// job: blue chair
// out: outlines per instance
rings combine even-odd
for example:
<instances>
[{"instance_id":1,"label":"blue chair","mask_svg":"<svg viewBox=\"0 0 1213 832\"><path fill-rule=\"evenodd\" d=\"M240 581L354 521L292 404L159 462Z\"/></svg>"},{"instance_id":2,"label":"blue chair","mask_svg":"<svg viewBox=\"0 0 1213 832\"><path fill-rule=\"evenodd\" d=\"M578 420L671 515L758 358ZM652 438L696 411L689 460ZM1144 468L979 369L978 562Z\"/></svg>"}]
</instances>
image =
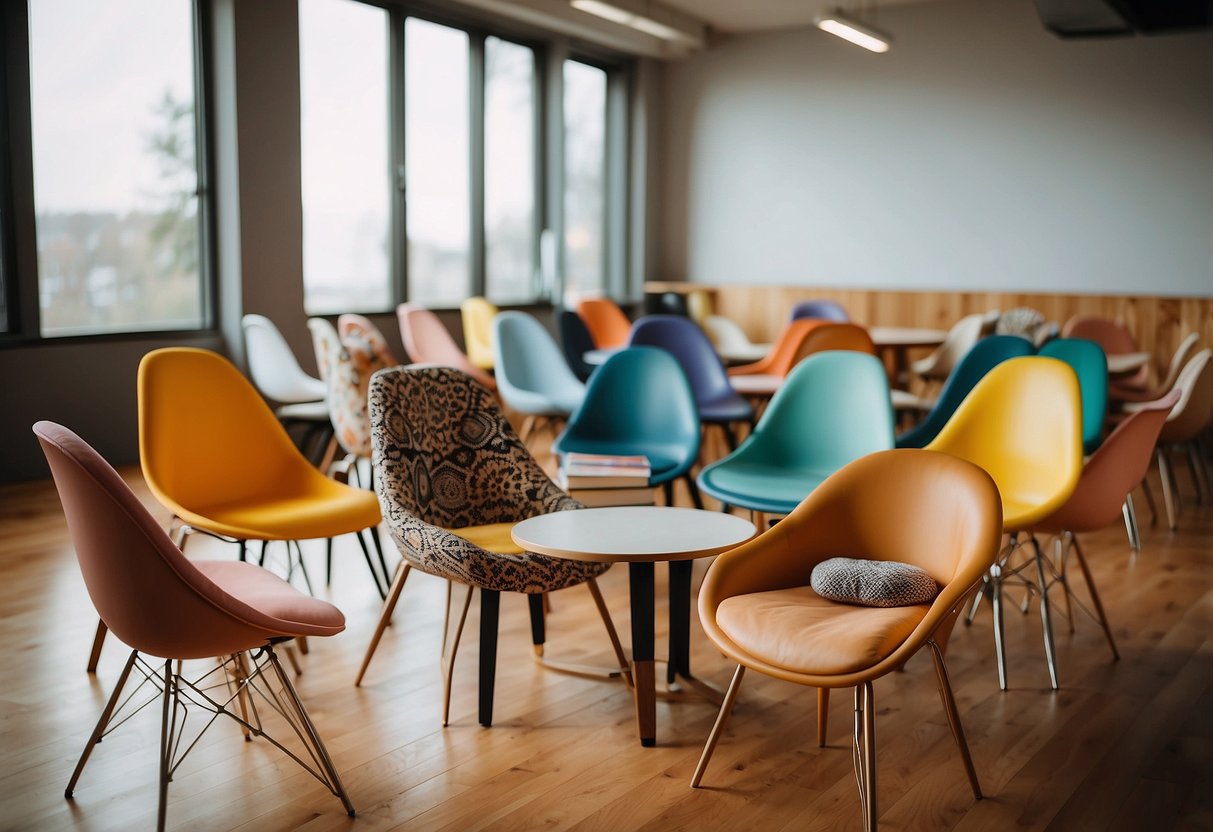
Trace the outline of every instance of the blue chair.
<instances>
[{"instance_id":1,"label":"blue chair","mask_svg":"<svg viewBox=\"0 0 1213 832\"><path fill-rule=\"evenodd\" d=\"M896 442L897 448L924 448L933 440L976 384L995 366L1009 359L1031 355L1035 352L1031 342L1021 337L1013 335L993 335L978 341L959 362L947 379L934 406L922 422L898 436Z\"/></svg>"},{"instance_id":2,"label":"blue chair","mask_svg":"<svg viewBox=\"0 0 1213 832\"><path fill-rule=\"evenodd\" d=\"M585 395L585 386L567 365L560 349L546 329L532 316L520 311L499 312L492 323L492 346L498 390L505 404L528 417L519 434L524 441L538 420L564 420L581 405Z\"/></svg>"},{"instance_id":3,"label":"blue chair","mask_svg":"<svg viewBox=\"0 0 1213 832\"><path fill-rule=\"evenodd\" d=\"M584 361L583 357L586 352L595 349L595 345L587 327L581 317L573 310L563 309L558 314L558 328L561 349L568 367L580 381L586 381L596 368Z\"/></svg>"},{"instance_id":4,"label":"blue chair","mask_svg":"<svg viewBox=\"0 0 1213 832\"><path fill-rule=\"evenodd\" d=\"M1072 338L1059 338L1050 341L1040 348L1038 355L1053 357L1062 360L1074 369L1079 381L1082 412L1082 434L1084 454L1092 454L1102 443L1109 394L1109 379L1106 354L1101 346L1092 340Z\"/></svg>"},{"instance_id":5,"label":"blue chair","mask_svg":"<svg viewBox=\"0 0 1213 832\"><path fill-rule=\"evenodd\" d=\"M702 507L702 501L689 472L699 453L701 425L693 391L685 373L671 354L663 350L645 347L622 349L599 367L589 381L584 401L553 445L555 453L575 452L616 455L643 455L648 458L651 472L650 485L663 485L668 503L672 503L672 482L684 477L697 507Z\"/></svg>"},{"instance_id":6,"label":"blue chair","mask_svg":"<svg viewBox=\"0 0 1213 832\"><path fill-rule=\"evenodd\" d=\"M752 422L754 417L753 407L733 389L720 359L707 336L690 318L671 315L651 315L640 319L633 324L628 343L628 347L649 346L666 350L674 356L686 374L695 396L701 422L720 425L724 431L730 451L736 448L736 439L730 427L731 422Z\"/></svg>"},{"instance_id":7,"label":"blue chair","mask_svg":"<svg viewBox=\"0 0 1213 832\"><path fill-rule=\"evenodd\" d=\"M853 351L828 351L810 355L793 368L773 398L753 432L737 450L721 460L705 467L698 476L700 489L725 504L778 515L790 513L815 487L844 465L867 454L892 448L894 418L885 368L875 356Z\"/></svg>"},{"instance_id":8,"label":"blue chair","mask_svg":"<svg viewBox=\"0 0 1213 832\"><path fill-rule=\"evenodd\" d=\"M843 307L835 301L823 299L797 302L792 308L790 317L792 321L804 318L826 320L844 323L850 322L849 315Z\"/></svg>"}]
</instances>

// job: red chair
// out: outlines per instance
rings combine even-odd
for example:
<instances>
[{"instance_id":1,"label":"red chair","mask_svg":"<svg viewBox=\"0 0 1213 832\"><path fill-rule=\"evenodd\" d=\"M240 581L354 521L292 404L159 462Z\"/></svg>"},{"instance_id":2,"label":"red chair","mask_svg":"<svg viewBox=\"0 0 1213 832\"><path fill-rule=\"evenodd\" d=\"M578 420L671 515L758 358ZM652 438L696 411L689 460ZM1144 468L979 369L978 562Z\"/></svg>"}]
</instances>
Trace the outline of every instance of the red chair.
<instances>
[{"instance_id":1,"label":"red chair","mask_svg":"<svg viewBox=\"0 0 1213 832\"><path fill-rule=\"evenodd\" d=\"M336 635L345 629L344 615L332 604L304 595L270 572L244 561L188 561L109 464L81 438L61 425L41 420L34 426L59 492L88 593L106 627L133 649L65 790L70 799L89 756L107 732L126 721L117 712L150 704L134 694L118 706L133 670L163 696L160 748L158 830L165 828L167 787L173 772L197 741L183 735L188 723L179 715L188 706L231 718L241 725L247 738L261 736L293 758L338 797L351 817L355 811L324 746L273 647L299 637ZM297 754L264 732L257 704L270 703L293 729L304 750ZM182 660L221 658L218 668L208 662L197 679L184 676Z\"/></svg>"}]
</instances>

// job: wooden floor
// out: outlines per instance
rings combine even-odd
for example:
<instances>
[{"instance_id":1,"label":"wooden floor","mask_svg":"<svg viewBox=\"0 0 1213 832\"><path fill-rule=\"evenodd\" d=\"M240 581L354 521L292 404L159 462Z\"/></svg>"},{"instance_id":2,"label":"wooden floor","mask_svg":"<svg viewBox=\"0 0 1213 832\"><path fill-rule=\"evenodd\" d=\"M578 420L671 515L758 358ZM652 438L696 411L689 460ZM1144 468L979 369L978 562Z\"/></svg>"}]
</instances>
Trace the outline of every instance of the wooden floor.
<instances>
[{"instance_id":1,"label":"wooden floor","mask_svg":"<svg viewBox=\"0 0 1213 832\"><path fill-rule=\"evenodd\" d=\"M506 829L661 830L827 830L859 828L859 803L852 773L850 696L842 690L833 697L829 748L815 747L815 692L750 673L700 791L687 785L717 708L701 700L658 701L658 748L641 748L635 738L631 698L622 683L557 674L534 664L523 597L503 596L495 723L490 730L477 726L475 609L456 672L451 726L442 729L439 654L445 583L424 575L413 577L362 689L351 684L380 604L353 540L341 541L330 598L348 615L348 629L336 638L313 640L297 686L327 742L359 813L352 821L326 790L265 742L244 743L234 723L217 723L176 773L169 795L169 828L268 830ZM1213 828L1213 506L1197 507L1185 476L1186 501L1180 534L1146 527L1142 555L1132 557L1120 527L1088 537L1087 548L1123 657L1114 664L1097 625L1080 615L1070 636L1061 615L1058 642L1062 690L1049 691L1037 614L1008 616L1011 691L997 688L988 608L969 629L958 625L948 657L957 698L986 798L974 802L948 731L927 655L876 684L880 822L883 829L1152 830ZM0 488L0 829L151 829L155 819L159 709L142 712L97 748L72 801L64 799L63 788L127 652L111 639L95 677L84 672L95 621L50 483ZM610 649L588 592L580 587L554 594L548 630L548 656L607 663ZM693 663L698 675L724 687L733 668L709 646L695 622ZM618 566L602 579L604 592L620 632L628 633L627 573ZM227 546L199 541L190 556L235 557ZM324 573L319 543L306 547L313 577ZM658 600L658 652L664 648L664 601ZM136 472L125 472L142 497L150 503ZM696 563L696 586L707 564Z\"/></svg>"}]
</instances>

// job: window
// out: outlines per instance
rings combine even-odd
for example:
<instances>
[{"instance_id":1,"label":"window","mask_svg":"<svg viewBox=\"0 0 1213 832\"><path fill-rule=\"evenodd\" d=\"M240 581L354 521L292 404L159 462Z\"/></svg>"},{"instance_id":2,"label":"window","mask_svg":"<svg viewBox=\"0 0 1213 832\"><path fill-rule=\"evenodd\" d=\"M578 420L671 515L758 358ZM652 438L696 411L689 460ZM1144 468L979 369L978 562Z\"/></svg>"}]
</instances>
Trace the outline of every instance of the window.
<instances>
[{"instance_id":1,"label":"window","mask_svg":"<svg viewBox=\"0 0 1213 832\"><path fill-rule=\"evenodd\" d=\"M604 289L606 280L606 153L607 73L602 69L572 60L566 60L563 67L564 93L565 168L564 173L564 289L567 295L594 293Z\"/></svg>"},{"instance_id":2,"label":"window","mask_svg":"<svg viewBox=\"0 0 1213 832\"><path fill-rule=\"evenodd\" d=\"M82 0L29 0L30 92L40 327L42 336L145 330L196 329L205 325L205 310L201 260L200 205L194 57L193 4L188 0L115 0L103 4Z\"/></svg>"},{"instance_id":3,"label":"window","mask_svg":"<svg viewBox=\"0 0 1213 832\"><path fill-rule=\"evenodd\" d=\"M300 4L300 52L303 249L305 310L311 315L391 308L393 297L390 266L391 253L388 68L388 15L385 10L349 0L304 0Z\"/></svg>"}]
</instances>

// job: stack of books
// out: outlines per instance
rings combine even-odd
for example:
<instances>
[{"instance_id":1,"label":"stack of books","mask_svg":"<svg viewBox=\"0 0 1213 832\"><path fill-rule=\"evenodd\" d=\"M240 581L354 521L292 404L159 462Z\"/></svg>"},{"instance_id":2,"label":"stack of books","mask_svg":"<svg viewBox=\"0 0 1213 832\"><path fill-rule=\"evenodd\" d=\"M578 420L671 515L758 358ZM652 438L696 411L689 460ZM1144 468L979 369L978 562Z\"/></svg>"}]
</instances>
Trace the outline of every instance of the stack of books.
<instances>
[{"instance_id":1,"label":"stack of books","mask_svg":"<svg viewBox=\"0 0 1213 832\"><path fill-rule=\"evenodd\" d=\"M653 489L649 486L650 466L646 456L618 456L570 452L563 455L557 482L572 497L588 507L654 505Z\"/></svg>"}]
</instances>

